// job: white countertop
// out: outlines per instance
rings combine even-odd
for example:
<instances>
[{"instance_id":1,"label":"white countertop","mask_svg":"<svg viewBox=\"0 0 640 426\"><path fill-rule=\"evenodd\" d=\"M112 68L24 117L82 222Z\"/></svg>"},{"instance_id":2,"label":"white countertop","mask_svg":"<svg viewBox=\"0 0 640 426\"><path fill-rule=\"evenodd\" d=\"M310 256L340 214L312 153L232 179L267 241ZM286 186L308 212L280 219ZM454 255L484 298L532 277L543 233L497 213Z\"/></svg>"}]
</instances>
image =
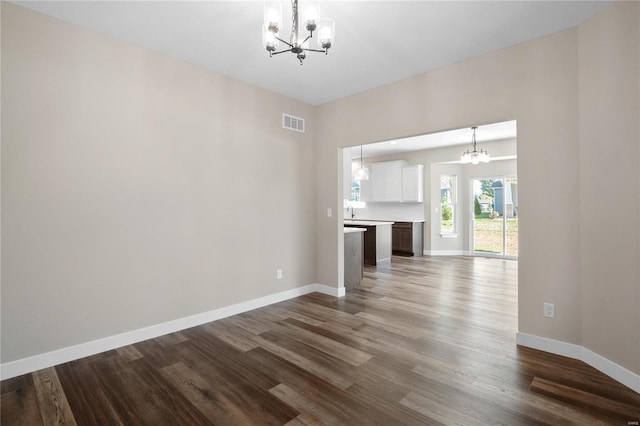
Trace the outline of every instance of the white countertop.
<instances>
[{"instance_id":1,"label":"white countertop","mask_svg":"<svg viewBox=\"0 0 640 426\"><path fill-rule=\"evenodd\" d=\"M365 232L368 230L365 228L360 228L348 227L344 227L344 231L345 235L347 233L361 232Z\"/></svg>"},{"instance_id":2,"label":"white countertop","mask_svg":"<svg viewBox=\"0 0 640 426\"><path fill-rule=\"evenodd\" d=\"M390 225L394 224L394 222L388 221L381 221L359 220L351 220L345 219L344 222L345 225L349 225L370 226L386 225Z\"/></svg>"}]
</instances>

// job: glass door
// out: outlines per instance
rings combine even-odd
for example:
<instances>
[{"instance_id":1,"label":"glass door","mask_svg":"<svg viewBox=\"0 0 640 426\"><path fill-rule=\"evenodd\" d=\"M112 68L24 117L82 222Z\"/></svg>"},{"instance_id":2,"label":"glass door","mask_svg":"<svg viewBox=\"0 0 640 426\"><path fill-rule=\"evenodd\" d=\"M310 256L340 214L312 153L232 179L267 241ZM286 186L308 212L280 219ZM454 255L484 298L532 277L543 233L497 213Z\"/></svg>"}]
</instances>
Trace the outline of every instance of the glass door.
<instances>
[{"instance_id":1,"label":"glass door","mask_svg":"<svg viewBox=\"0 0 640 426\"><path fill-rule=\"evenodd\" d=\"M494 177L496 178L478 179L472 180L473 196L473 208L472 241L473 253L516 258L518 254L518 215L517 178Z\"/></svg>"},{"instance_id":2,"label":"glass door","mask_svg":"<svg viewBox=\"0 0 640 426\"><path fill-rule=\"evenodd\" d=\"M504 217L505 221L505 255L516 257L518 256L518 191L517 178L507 178L504 180L505 184L504 191L505 197L504 201L505 205L505 213Z\"/></svg>"}]
</instances>

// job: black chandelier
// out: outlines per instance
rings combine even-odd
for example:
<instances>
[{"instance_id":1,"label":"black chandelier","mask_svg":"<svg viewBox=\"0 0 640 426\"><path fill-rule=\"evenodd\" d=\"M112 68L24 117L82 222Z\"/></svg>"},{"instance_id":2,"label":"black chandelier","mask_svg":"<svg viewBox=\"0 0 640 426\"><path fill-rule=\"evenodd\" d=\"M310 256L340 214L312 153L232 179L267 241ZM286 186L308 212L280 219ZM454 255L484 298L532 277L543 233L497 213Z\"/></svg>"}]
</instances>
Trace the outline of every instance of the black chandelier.
<instances>
[{"instance_id":1,"label":"black chandelier","mask_svg":"<svg viewBox=\"0 0 640 426\"><path fill-rule=\"evenodd\" d=\"M305 7L303 13L304 22L307 33L299 31L299 15L298 0L292 0L292 23L289 41L284 40L278 36L282 23L282 4L278 1L264 1L263 44L270 56L286 52L291 52L296 55L301 65L306 57L306 52L318 52L327 54L334 41L335 27L335 22L330 18L319 19L319 7L316 1L303 1ZM309 47L309 42L313 37L316 30L318 34L316 42L321 49L314 49ZM277 51L280 42L284 43L287 48Z\"/></svg>"}]
</instances>

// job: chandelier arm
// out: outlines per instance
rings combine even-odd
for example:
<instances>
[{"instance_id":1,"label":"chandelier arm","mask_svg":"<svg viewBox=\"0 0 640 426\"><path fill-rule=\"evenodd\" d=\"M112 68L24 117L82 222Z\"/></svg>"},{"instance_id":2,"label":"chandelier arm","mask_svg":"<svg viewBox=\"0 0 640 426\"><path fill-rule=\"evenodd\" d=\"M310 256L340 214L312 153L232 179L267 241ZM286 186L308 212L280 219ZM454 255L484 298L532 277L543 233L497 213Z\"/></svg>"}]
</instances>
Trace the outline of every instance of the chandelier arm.
<instances>
[{"instance_id":1,"label":"chandelier arm","mask_svg":"<svg viewBox=\"0 0 640 426\"><path fill-rule=\"evenodd\" d=\"M314 49L310 49L304 48L306 49L302 49L305 51L316 52L322 53L326 53L326 51L324 50Z\"/></svg>"},{"instance_id":2,"label":"chandelier arm","mask_svg":"<svg viewBox=\"0 0 640 426\"><path fill-rule=\"evenodd\" d=\"M304 43L308 41L312 36L313 35L310 35L306 37L300 44L301 46L305 44ZM303 49L306 50L310 50L308 49Z\"/></svg>"},{"instance_id":3,"label":"chandelier arm","mask_svg":"<svg viewBox=\"0 0 640 426\"><path fill-rule=\"evenodd\" d=\"M290 52L292 51L292 49L289 49L280 51L276 52L273 52L272 55L275 55L283 53Z\"/></svg>"}]
</instances>

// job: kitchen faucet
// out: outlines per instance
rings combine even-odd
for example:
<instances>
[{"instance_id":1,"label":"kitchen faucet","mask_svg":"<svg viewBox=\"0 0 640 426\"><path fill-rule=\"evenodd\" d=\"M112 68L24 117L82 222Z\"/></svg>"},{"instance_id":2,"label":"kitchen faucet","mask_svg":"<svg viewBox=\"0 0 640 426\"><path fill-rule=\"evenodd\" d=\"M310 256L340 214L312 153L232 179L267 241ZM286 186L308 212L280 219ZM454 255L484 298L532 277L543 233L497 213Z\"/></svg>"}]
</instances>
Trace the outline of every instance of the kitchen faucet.
<instances>
[{"instance_id":1,"label":"kitchen faucet","mask_svg":"<svg viewBox=\"0 0 640 426\"><path fill-rule=\"evenodd\" d=\"M353 206L348 206L346 210L347 210L348 213L349 209L351 209L351 218L353 219L355 216L354 209L353 211Z\"/></svg>"}]
</instances>

